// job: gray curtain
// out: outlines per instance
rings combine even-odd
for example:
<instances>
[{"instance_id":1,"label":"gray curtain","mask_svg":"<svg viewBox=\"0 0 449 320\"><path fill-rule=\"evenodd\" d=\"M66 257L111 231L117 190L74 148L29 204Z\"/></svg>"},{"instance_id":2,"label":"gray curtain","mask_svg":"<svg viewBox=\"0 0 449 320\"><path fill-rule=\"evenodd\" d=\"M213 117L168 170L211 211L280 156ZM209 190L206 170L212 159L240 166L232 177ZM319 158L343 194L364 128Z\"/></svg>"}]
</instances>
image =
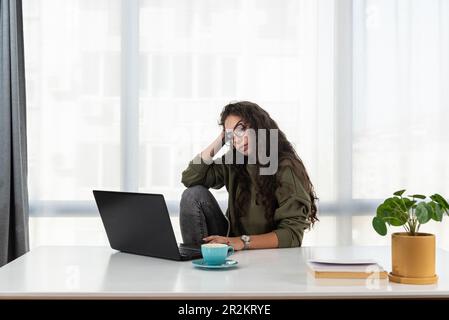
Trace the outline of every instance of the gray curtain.
<instances>
[{"instance_id":1,"label":"gray curtain","mask_svg":"<svg viewBox=\"0 0 449 320\"><path fill-rule=\"evenodd\" d=\"M0 63L1 67L0 74L0 267L25 253L29 250L28 220L27 158L25 82L23 36L22 5L21 0L0 0Z\"/></svg>"}]
</instances>

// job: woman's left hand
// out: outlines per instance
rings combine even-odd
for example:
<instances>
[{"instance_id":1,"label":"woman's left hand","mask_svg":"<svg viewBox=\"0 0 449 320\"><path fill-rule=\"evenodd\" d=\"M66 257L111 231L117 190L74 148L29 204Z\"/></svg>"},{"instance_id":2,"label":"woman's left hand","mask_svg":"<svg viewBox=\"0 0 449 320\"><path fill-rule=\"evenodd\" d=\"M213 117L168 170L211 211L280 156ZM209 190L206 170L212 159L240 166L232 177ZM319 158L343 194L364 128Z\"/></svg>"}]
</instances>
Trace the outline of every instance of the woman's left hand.
<instances>
[{"instance_id":1,"label":"woman's left hand","mask_svg":"<svg viewBox=\"0 0 449 320\"><path fill-rule=\"evenodd\" d=\"M238 237L226 237L213 235L202 239L208 243L221 243L226 244L233 247L235 251L238 251L243 249L244 248L244 244L242 240Z\"/></svg>"}]
</instances>

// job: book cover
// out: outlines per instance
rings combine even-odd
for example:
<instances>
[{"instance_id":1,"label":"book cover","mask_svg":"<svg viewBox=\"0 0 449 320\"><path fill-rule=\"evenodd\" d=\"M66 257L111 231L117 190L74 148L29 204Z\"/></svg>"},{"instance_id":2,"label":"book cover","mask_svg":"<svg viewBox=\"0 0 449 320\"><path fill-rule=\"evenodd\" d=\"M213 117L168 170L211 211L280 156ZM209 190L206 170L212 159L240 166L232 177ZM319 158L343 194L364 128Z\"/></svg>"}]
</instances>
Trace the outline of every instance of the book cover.
<instances>
[{"instance_id":1,"label":"book cover","mask_svg":"<svg viewBox=\"0 0 449 320\"><path fill-rule=\"evenodd\" d=\"M343 278L352 279L365 279L371 277L375 277L381 279L386 279L389 275L379 264L372 260L334 260L316 259L307 261L308 270L309 270L315 278L334 278L345 279Z\"/></svg>"}]
</instances>

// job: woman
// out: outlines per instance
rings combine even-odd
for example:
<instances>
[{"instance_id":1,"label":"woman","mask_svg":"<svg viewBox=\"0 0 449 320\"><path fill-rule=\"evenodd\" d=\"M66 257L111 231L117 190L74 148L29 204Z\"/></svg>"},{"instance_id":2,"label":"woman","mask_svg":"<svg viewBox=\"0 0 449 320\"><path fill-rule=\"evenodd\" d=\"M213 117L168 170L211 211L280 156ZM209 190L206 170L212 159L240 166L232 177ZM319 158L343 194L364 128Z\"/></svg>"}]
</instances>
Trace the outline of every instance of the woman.
<instances>
[{"instance_id":1,"label":"woman","mask_svg":"<svg viewBox=\"0 0 449 320\"><path fill-rule=\"evenodd\" d=\"M304 231L317 220L316 197L313 186L303 164L285 135L266 111L254 103L244 101L225 105L220 117L220 125L224 128L219 136L205 149L192 160L182 174L182 182L187 188L183 193L180 205L180 224L183 242L192 244L211 243L225 243L233 246L234 250L291 247L301 246ZM275 174L263 175L261 170L265 167L255 146L262 142L270 149L270 133L269 129L277 129L277 157L279 165ZM225 216L208 188L221 189L225 185L229 195L227 210ZM228 153L221 158L221 164L211 160L227 140L233 146ZM257 133L266 128L267 135L249 135L250 129ZM232 163L226 163L226 156L232 153ZM237 160L238 156L244 160L243 164ZM249 158L256 159L255 163L250 161Z\"/></svg>"}]
</instances>

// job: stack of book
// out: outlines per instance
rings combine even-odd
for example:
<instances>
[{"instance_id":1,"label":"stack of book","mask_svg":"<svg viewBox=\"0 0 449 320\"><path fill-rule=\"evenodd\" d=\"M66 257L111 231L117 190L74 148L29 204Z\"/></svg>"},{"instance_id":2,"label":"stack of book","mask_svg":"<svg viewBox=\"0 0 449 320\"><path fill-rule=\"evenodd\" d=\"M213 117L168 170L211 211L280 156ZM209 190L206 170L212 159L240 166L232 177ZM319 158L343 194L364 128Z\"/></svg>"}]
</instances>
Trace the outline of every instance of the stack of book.
<instances>
[{"instance_id":1,"label":"stack of book","mask_svg":"<svg viewBox=\"0 0 449 320\"><path fill-rule=\"evenodd\" d=\"M371 260L344 260L322 259L312 259L307 262L309 272L316 278L358 279L376 278L385 279L388 277L388 273L375 261Z\"/></svg>"}]
</instances>

